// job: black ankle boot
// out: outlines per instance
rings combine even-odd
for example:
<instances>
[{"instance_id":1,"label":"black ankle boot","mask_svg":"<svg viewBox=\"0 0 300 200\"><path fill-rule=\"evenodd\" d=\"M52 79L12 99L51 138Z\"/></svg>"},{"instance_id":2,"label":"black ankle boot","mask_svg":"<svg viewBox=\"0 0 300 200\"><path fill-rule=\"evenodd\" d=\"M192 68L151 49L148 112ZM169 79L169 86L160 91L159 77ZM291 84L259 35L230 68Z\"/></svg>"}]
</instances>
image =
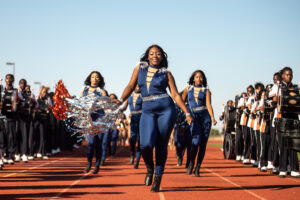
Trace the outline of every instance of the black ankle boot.
<instances>
[{"instance_id":1,"label":"black ankle boot","mask_svg":"<svg viewBox=\"0 0 300 200\"><path fill-rule=\"evenodd\" d=\"M130 164L134 164L134 156L132 156L134 155L130 156Z\"/></svg>"},{"instance_id":2,"label":"black ankle boot","mask_svg":"<svg viewBox=\"0 0 300 200\"><path fill-rule=\"evenodd\" d=\"M188 175L192 174L194 166L194 163L192 162L190 162L188 168L187 169L187 173Z\"/></svg>"},{"instance_id":3,"label":"black ankle boot","mask_svg":"<svg viewBox=\"0 0 300 200\"><path fill-rule=\"evenodd\" d=\"M194 173L196 177L200 177L200 167L198 166L196 166Z\"/></svg>"},{"instance_id":4,"label":"black ankle boot","mask_svg":"<svg viewBox=\"0 0 300 200\"><path fill-rule=\"evenodd\" d=\"M88 164L84 170L84 173L88 173L90 171L91 167L91 163L88 163Z\"/></svg>"},{"instance_id":5,"label":"black ankle boot","mask_svg":"<svg viewBox=\"0 0 300 200\"><path fill-rule=\"evenodd\" d=\"M160 191L160 187L162 176L159 176L155 175L154 180L154 182L150 191L153 192L159 192Z\"/></svg>"},{"instance_id":6,"label":"black ankle boot","mask_svg":"<svg viewBox=\"0 0 300 200\"><path fill-rule=\"evenodd\" d=\"M139 164L138 160L134 165L134 169L138 169L139 165Z\"/></svg>"},{"instance_id":7,"label":"black ankle boot","mask_svg":"<svg viewBox=\"0 0 300 200\"><path fill-rule=\"evenodd\" d=\"M147 173L145 179L145 184L146 186L150 186L152 183L153 176L154 170L149 168L147 168Z\"/></svg>"},{"instance_id":8,"label":"black ankle boot","mask_svg":"<svg viewBox=\"0 0 300 200\"><path fill-rule=\"evenodd\" d=\"M178 156L177 159L177 166L181 166L182 164L182 157Z\"/></svg>"},{"instance_id":9,"label":"black ankle boot","mask_svg":"<svg viewBox=\"0 0 300 200\"><path fill-rule=\"evenodd\" d=\"M96 165L93 171L92 174L97 174L99 171L99 165L97 167Z\"/></svg>"}]
</instances>

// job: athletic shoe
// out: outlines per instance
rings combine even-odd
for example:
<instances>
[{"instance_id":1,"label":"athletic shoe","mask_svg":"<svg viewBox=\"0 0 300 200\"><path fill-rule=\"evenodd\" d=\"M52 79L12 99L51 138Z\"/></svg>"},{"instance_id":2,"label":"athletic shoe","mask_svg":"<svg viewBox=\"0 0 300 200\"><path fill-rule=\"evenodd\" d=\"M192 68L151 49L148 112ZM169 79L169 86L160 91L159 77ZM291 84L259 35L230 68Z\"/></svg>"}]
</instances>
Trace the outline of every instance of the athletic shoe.
<instances>
[{"instance_id":1,"label":"athletic shoe","mask_svg":"<svg viewBox=\"0 0 300 200\"><path fill-rule=\"evenodd\" d=\"M241 159L242 162L244 160L244 156L242 156Z\"/></svg>"},{"instance_id":2,"label":"athletic shoe","mask_svg":"<svg viewBox=\"0 0 300 200\"><path fill-rule=\"evenodd\" d=\"M38 158L42 158L42 154L41 153L37 153L36 157Z\"/></svg>"},{"instance_id":3,"label":"athletic shoe","mask_svg":"<svg viewBox=\"0 0 300 200\"><path fill-rule=\"evenodd\" d=\"M43 156L42 159L48 159L48 156Z\"/></svg>"},{"instance_id":4,"label":"athletic shoe","mask_svg":"<svg viewBox=\"0 0 300 200\"><path fill-rule=\"evenodd\" d=\"M21 155L17 154L15 156L15 161L18 162L20 161L20 156Z\"/></svg>"},{"instance_id":5,"label":"athletic shoe","mask_svg":"<svg viewBox=\"0 0 300 200\"><path fill-rule=\"evenodd\" d=\"M280 178L285 178L287 176L287 172L280 172L279 175Z\"/></svg>"},{"instance_id":6,"label":"athletic shoe","mask_svg":"<svg viewBox=\"0 0 300 200\"><path fill-rule=\"evenodd\" d=\"M263 172L267 172L267 168L268 167L264 166L260 168L260 171Z\"/></svg>"},{"instance_id":7,"label":"athletic shoe","mask_svg":"<svg viewBox=\"0 0 300 200\"><path fill-rule=\"evenodd\" d=\"M251 164L254 164L256 161L252 159L251 160Z\"/></svg>"},{"instance_id":8,"label":"athletic shoe","mask_svg":"<svg viewBox=\"0 0 300 200\"><path fill-rule=\"evenodd\" d=\"M244 159L243 162L243 164L251 164L251 163L249 159Z\"/></svg>"},{"instance_id":9,"label":"athletic shoe","mask_svg":"<svg viewBox=\"0 0 300 200\"><path fill-rule=\"evenodd\" d=\"M28 161L28 159L26 155L24 153L21 158L23 162L27 163Z\"/></svg>"},{"instance_id":10,"label":"athletic shoe","mask_svg":"<svg viewBox=\"0 0 300 200\"><path fill-rule=\"evenodd\" d=\"M278 175L279 173L279 168L278 167L274 167L270 173L271 174L273 174Z\"/></svg>"},{"instance_id":11,"label":"athletic shoe","mask_svg":"<svg viewBox=\"0 0 300 200\"><path fill-rule=\"evenodd\" d=\"M4 164L2 159L0 159L0 165L2 166Z\"/></svg>"},{"instance_id":12,"label":"athletic shoe","mask_svg":"<svg viewBox=\"0 0 300 200\"><path fill-rule=\"evenodd\" d=\"M241 161L241 156L239 155L236 156L236 161Z\"/></svg>"},{"instance_id":13,"label":"athletic shoe","mask_svg":"<svg viewBox=\"0 0 300 200\"><path fill-rule=\"evenodd\" d=\"M291 176L295 178L300 178L300 173L296 171L291 171Z\"/></svg>"},{"instance_id":14,"label":"athletic shoe","mask_svg":"<svg viewBox=\"0 0 300 200\"><path fill-rule=\"evenodd\" d=\"M267 169L269 170L274 168L274 167L271 161L268 161Z\"/></svg>"},{"instance_id":15,"label":"athletic shoe","mask_svg":"<svg viewBox=\"0 0 300 200\"><path fill-rule=\"evenodd\" d=\"M57 153L55 149L52 149L51 152L53 155Z\"/></svg>"},{"instance_id":16,"label":"athletic shoe","mask_svg":"<svg viewBox=\"0 0 300 200\"><path fill-rule=\"evenodd\" d=\"M8 164L8 160L5 158L3 158L3 162L4 164Z\"/></svg>"},{"instance_id":17,"label":"athletic shoe","mask_svg":"<svg viewBox=\"0 0 300 200\"><path fill-rule=\"evenodd\" d=\"M10 159L7 161L9 165L10 163L11 165L15 163L14 162L12 159Z\"/></svg>"},{"instance_id":18,"label":"athletic shoe","mask_svg":"<svg viewBox=\"0 0 300 200\"><path fill-rule=\"evenodd\" d=\"M34 160L34 156L28 156L28 160Z\"/></svg>"}]
</instances>

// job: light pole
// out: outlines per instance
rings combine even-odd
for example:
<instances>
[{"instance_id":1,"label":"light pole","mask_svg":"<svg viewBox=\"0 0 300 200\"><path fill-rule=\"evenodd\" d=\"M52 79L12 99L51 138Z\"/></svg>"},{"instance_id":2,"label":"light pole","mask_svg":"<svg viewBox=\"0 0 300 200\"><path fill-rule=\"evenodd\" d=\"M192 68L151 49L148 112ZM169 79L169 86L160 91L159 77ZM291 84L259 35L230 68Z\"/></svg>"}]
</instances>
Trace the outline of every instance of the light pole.
<instances>
[{"instance_id":1,"label":"light pole","mask_svg":"<svg viewBox=\"0 0 300 200\"><path fill-rule=\"evenodd\" d=\"M15 63L11 62L6 62L6 65L12 65L13 67L13 74L15 77Z\"/></svg>"}]
</instances>

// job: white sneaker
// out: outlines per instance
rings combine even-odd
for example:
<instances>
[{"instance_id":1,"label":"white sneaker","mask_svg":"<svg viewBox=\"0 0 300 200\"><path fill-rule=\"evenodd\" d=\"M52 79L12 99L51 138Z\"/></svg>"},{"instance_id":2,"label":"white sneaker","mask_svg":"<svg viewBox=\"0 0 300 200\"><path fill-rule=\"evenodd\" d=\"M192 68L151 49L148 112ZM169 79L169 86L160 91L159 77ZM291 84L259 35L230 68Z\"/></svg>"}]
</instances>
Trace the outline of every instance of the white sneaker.
<instances>
[{"instance_id":1,"label":"white sneaker","mask_svg":"<svg viewBox=\"0 0 300 200\"><path fill-rule=\"evenodd\" d=\"M244 156L242 156L241 158L242 162L244 160Z\"/></svg>"},{"instance_id":2,"label":"white sneaker","mask_svg":"<svg viewBox=\"0 0 300 200\"><path fill-rule=\"evenodd\" d=\"M267 169L273 169L274 167L274 166L271 161L268 161L268 164Z\"/></svg>"},{"instance_id":3,"label":"white sneaker","mask_svg":"<svg viewBox=\"0 0 300 200\"><path fill-rule=\"evenodd\" d=\"M8 164L8 160L4 158L3 157L3 162L4 164Z\"/></svg>"},{"instance_id":4,"label":"white sneaker","mask_svg":"<svg viewBox=\"0 0 300 200\"><path fill-rule=\"evenodd\" d=\"M42 158L42 154L41 153L37 153L37 158Z\"/></svg>"},{"instance_id":5,"label":"white sneaker","mask_svg":"<svg viewBox=\"0 0 300 200\"><path fill-rule=\"evenodd\" d=\"M0 165L2 166L4 163L2 159L0 159Z\"/></svg>"},{"instance_id":6,"label":"white sneaker","mask_svg":"<svg viewBox=\"0 0 300 200\"><path fill-rule=\"evenodd\" d=\"M15 161L18 162L20 161L20 156L21 155L17 154L15 156Z\"/></svg>"},{"instance_id":7,"label":"white sneaker","mask_svg":"<svg viewBox=\"0 0 300 200\"><path fill-rule=\"evenodd\" d=\"M42 159L48 159L48 156L43 156Z\"/></svg>"},{"instance_id":8,"label":"white sneaker","mask_svg":"<svg viewBox=\"0 0 300 200\"><path fill-rule=\"evenodd\" d=\"M241 161L241 156L239 155L236 156L236 161Z\"/></svg>"},{"instance_id":9,"label":"white sneaker","mask_svg":"<svg viewBox=\"0 0 300 200\"><path fill-rule=\"evenodd\" d=\"M28 158L24 153L21 158L23 162L26 162L24 163L28 162Z\"/></svg>"},{"instance_id":10,"label":"white sneaker","mask_svg":"<svg viewBox=\"0 0 300 200\"><path fill-rule=\"evenodd\" d=\"M61 151L59 147L56 149L56 153L60 153Z\"/></svg>"},{"instance_id":11,"label":"white sneaker","mask_svg":"<svg viewBox=\"0 0 300 200\"><path fill-rule=\"evenodd\" d=\"M251 164L254 164L255 162L255 160L251 159Z\"/></svg>"},{"instance_id":12,"label":"white sneaker","mask_svg":"<svg viewBox=\"0 0 300 200\"><path fill-rule=\"evenodd\" d=\"M251 164L251 163L249 159L244 159L243 162L243 164Z\"/></svg>"},{"instance_id":13,"label":"white sneaker","mask_svg":"<svg viewBox=\"0 0 300 200\"><path fill-rule=\"evenodd\" d=\"M28 156L28 160L34 160L34 156Z\"/></svg>"},{"instance_id":14,"label":"white sneaker","mask_svg":"<svg viewBox=\"0 0 300 200\"><path fill-rule=\"evenodd\" d=\"M9 163L7 164L14 164L14 161L11 159L10 158L7 162Z\"/></svg>"},{"instance_id":15,"label":"white sneaker","mask_svg":"<svg viewBox=\"0 0 300 200\"><path fill-rule=\"evenodd\" d=\"M76 144L74 144L73 147L77 149L78 149L80 148L81 147Z\"/></svg>"},{"instance_id":16,"label":"white sneaker","mask_svg":"<svg viewBox=\"0 0 300 200\"><path fill-rule=\"evenodd\" d=\"M264 166L262 167L261 167L260 171L263 172L267 172L267 168L268 167Z\"/></svg>"},{"instance_id":17,"label":"white sneaker","mask_svg":"<svg viewBox=\"0 0 300 200\"><path fill-rule=\"evenodd\" d=\"M280 178L283 178L287 176L287 172L280 172L279 175Z\"/></svg>"},{"instance_id":18,"label":"white sneaker","mask_svg":"<svg viewBox=\"0 0 300 200\"><path fill-rule=\"evenodd\" d=\"M291 171L291 176L296 178L300 178L300 173L296 171Z\"/></svg>"}]
</instances>

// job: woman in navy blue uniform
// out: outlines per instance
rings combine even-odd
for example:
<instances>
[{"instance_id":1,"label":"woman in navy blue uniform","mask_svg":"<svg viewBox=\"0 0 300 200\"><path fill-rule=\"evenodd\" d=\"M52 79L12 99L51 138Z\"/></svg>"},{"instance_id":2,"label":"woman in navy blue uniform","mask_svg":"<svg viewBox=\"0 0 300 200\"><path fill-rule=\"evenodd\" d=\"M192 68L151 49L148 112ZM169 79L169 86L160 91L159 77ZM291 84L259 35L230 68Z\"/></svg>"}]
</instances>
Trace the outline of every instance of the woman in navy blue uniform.
<instances>
[{"instance_id":1,"label":"woman in navy blue uniform","mask_svg":"<svg viewBox=\"0 0 300 200\"><path fill-rule=\"evenodd\" d=\"M185 113L188 123L191 123L193 119L190 115L177 90L174 79L171 73L167 70L168 66L167 55L159 45L151 45L146 51L135 68L129 83L122 94L121 101L126 100L131 94L138 83L143 101L142 106L142 113L140 121L140 146L142 155L147 168L147 173L145 179L145 184L148 186L152 184L154 170L153 149L155 146L155 152L156 162L154 182L151 189L152 192L159 192L160 185L167 158L167 150L169 138L176 120L176 115L175 106L173 100L174 99L177 104ZM166 90L168 86L172 96L172 98L169 96Z\"/></svg>"},{"instance_id":2,"label":"woman in navy blue uniform","mask_svg":"<svg viewBox=\"0 0 300 200\"><path fill-rule=\"evenodd\" d=\"M89 134L88 137L87 156L88 164L87 166L84 170L85 173L88 173L91 169L94 150L95 148L96 154L96 160L95 167L92 173L97 174L99 170L100 166L102 151L102 146L101 146L103 138L103 134L99 134L95 135L93 134ZM90 73L90 75L86 78L85 82L85 86L82 91L81 93L81 97L86 96L93 93L99 96L106 96L106 94L104 90L103 89L105 84L104 79L101 74L97 71L94 71ZM98 116L102 114L99 111L98 115L91 116L92 118L96 117L94 118L100 117Z\"/></svg>"},{"instance_id":3,"label":"woman in navy blue uniform","mask_svg":"<svg viewBox=\"0 0 300 200\"><path fill-rule=\"evenodd\" d=\"M141 154L140 149L140 137L139 128L140 120L142 112L142 99L140 90L137 84L134 91L132 94L125 103L125 104L122 110L126 110L126 109L129 104L130 113L131 117L130 126L130 137L129 141L130 145L130 163L133 164L135 169L137 169L138 168ZM134 158L136 155L136 160L135 165L134 162ZM138 144L136 149L136 143Z\"/></svg>"},{"instance_id":4,"label":"woman in navy blue uniform","mask_svg":"<svg viewBox=\"0 0 300 200\"><path fill-rule=\"evenodd\" d=\"M200 167L204 157L207 143L212 123L216 126L216 121L214 118L213 109L211 103L211 93L209 89L207 89L207 80L204 72L200 70L196 70L191 76L189 80L189 86L185 88L183 95L182 94L184 101L187 96L188 102L194 121L191 125L190 131L192 136L191 155L191 159L187 170L187 174L191 174L193 170L196 156L198 155L195 171L194 170L195 176L200 176Z\"/></svg>"}]
</instances>

